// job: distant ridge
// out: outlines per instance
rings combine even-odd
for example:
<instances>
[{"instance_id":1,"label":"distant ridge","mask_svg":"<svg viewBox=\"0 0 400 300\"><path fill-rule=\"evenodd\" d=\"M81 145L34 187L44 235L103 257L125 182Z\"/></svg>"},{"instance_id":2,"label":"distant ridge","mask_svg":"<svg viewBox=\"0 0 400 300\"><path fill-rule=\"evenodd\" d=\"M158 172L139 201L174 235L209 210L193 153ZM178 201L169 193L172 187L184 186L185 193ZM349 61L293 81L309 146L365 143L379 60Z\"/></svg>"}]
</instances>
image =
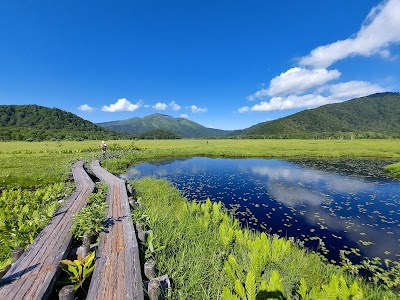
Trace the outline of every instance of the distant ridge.
<instances>
[{"instance_id":1,"label":"distant ridge","mask_svg":"<svg viewBox=\"0 0 400 300\"><path fill-rule=\"evenodd\" d=\"M400 93L380 93L354 99L339 103L326 105L313 109L306 110L277 120L260 123L243 130L230 131L208 128L189 120L182 118L176 118L161 114L153 114L142 118L136 117L125 120L107 122L96 124L81 118L72 113L55 108L51 108L35 105L0 105L0 141L19 140L39 141L46 140L128 139L136 138L143 139L211 138L352 138L400 138Z\"/></svg>"},{"instance_id":2,"label":"distant ridge","mask_svg":"<svg viewBox=\"0 0 400 300\"><path fill-rule=\"evenodd\" d=\"M339 103L326 105L313 109L306 110L277 120L257 124L242 131L240 134L244 136L253 136L262 135L266 137L308 137L313 134L320 133L363 133L359 137L379 137L383 134L396 136L400 136L400 93L388 93L379 93L364 97L354 99Z\"/></svg>"},{"instance_id":3,"label":"distant ridge","mask_svg":"<svg viewBox=\"0 0 400 300\"><path fill-rule=\"evenodd\" d=\"M153 115L146 116L142 118L136 117L124 120L98 123L100 126L119 132L135 134L140 134L152 130L165 130L178 135L183 138L195 138L218 137L226 136L233 133L232 131L228 131L216 129L208 128L189 120L182 118L176 118L162 114L151 114Z\"/></svg>"},{"instance_id":4,"label":"distant ridge","mask_svg":"<svg viewBox=\"0 0 400 300\"><path fill-rule=\"evenodd\" d=\"M30 140L34 141L51 140L60 140L69 139L73 140L94 139L115 139L128 138L130 135L123 135L101 127L93 123L83 119L72 113L55 108L51 108L35 105L0 105L0 140L6 141L9 140Z\"/></svg>"}]
</instances>

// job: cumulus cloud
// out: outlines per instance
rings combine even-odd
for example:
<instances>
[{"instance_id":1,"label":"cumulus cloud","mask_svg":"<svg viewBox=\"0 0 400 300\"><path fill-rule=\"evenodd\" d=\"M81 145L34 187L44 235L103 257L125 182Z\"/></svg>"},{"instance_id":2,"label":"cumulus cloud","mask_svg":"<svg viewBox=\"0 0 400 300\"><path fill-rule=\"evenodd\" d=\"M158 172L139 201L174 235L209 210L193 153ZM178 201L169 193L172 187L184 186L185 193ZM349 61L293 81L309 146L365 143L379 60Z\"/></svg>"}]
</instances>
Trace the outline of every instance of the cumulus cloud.
<instances>
[{"instance_id":1,"label":"cumulus cloud","mask_svg":"<svg viewBox=\"0 0 400 300\"><path fill-rule=\"evenodd\" d=\"M186 114L180 114L180 117L185 119L189 119L189 116Z\"/></svg>"},{"instance_id":2,"label":"cumulus cloud","mask_svg":"<svg viewBox=\"0 0 400 300\"><path fill-rule=\"evenodd\" d=\"M175 111L177 111L181 109L181 106L179 105L174 101L173 101L168 104L171 109Z\"/></svg>"},{"instance_id":3,"label":"cumulus cloud","mask_svg":"<svg viewBox=\"0 0 400 300\"><path fill-rule=\"evenodd\" d=\"M286 94L291 93L299 93L324 84L329 81L339 78L341 74L338 70L328 70L323 68L311 69L306 69L298 67L294 67L276 77L271 80L269 88L266 92L268 96L273 96Z\"/></svg>"},{"instance_id":4,"label":"cumulus cloud","mask_svg":"<svg viewBox=\"0 0 400 300\"><path fill-rule=\"evenodd\" d=\"M336 84L329 87L329 90L333 98L345 100L354 98L361 97L376 93L382 92L386 91L381 87L372 83L364 81L351 81L347 82Z\"/></svg>"},{"instance_id":5,"label":"cumulus cloud","mask_svg":"<svg viewBox=\"0 0 400 300\"><path fill-rule=\"evenodd\" d=\"M281 97L274 97L267 101L263 101L253 106L249 109L245 109L246 107L239 109L239 112L254 111L259 112L272 111L287 110L301 108L312 108L327 104L337 103L354 98L366 96L374 93L383 92L383 88L377 85L364 81L351 81L349 82L341 83L328 86L325 87L325 92L329 95L325 96L318 94L292 95Z\"/></svg>"},{"instance_id":6,"label":"cumulus cloud","mask_svg":"<svg viewBox=\"0 0 400 300\"><path fill-rule=\"evenodd\" d=\"M80 106L79 105L78 109L85 112L92 112L94 109L94 107L92 107L87 104L84 104Z\"/></svg>"},{"instance_id":7,"label":"cumulus cloud","mask_svg":"<svg viewBox=\"0 0 400 300\"><path fill-rule=\"evenodd\" d=\"M355 36L344 40L340 40L334 43L316 48L308 55L300 59L300 65L316 67L316 68L327 67L338 61L351 56L361 55L367 57L378 54L387 58L390 53L387 49L390 45L395 44L400 42L400 0L388 0L373 8L367 17L360 29Z\"/></svg>"},{"instance_id":8,"label":"cumulus cloud","mask_svg":"<svg viewBox=\"0 0 400 300\"><path fill-rule=\"evenodd\" d=\"M115 104L111 104L108 106L104 106L102 107L102 111L107 112L113 112L130 111L132 112L136 110L140 107L140 103L136 104L132 104L131 102L124 98L120 98Z\"/></svg>"},{"instance_id":9,"label":"cumulus cloud","mask_svg":"<svg viewBox=\"0 0 400 300\"><path fill-rule=\"evenodd\" d=\"M167 104L159 102L157 103L151 107L157 110L163 111L167 109Z\"/></svg>"},{"instance_id":10,"label":"cumulus cloud","mask_svg":"<svg viewBox=\"0 0 400 300\"><path fill-rule=\"evenodd\" d=\"M285 97L274 97L268 101L263 101L257 104L250 108L251 111L255 111L262 112L269 111L288 110L298 108L308 108L315 107L326 104L330 103L329 98L318 95L312 94L302 95L303 96L292 95Z\"/></svg>"},{"instance_id":11,"label":"cumulus cloud","mask_svg":"<svg viewBox=\"0 0 400 300\"><path fill-rule=\"evenodd\" d=\"M195 105L191 105L190 107L189 105L189 109L193 112L191 113L202 113L207 111L207 108L202 108L198 107Z\"/></svg>"},{"instance_id":12,"label":"cumulus cloud","mask_svg":"<svg viewBox=\"0 0 400 300\"><path fill-rule=\"evenodd\" d=\"M337 70L328 70L323 68L313 69L307 69L298 67L294 67L274 78L270 82L270 86L266 89L264 88L247 97L251 101L257 98L261 99L270 96L282 96L288 94L299 94L311 89L315 88L340 77L341 73Z\"/></svg>"}]
</instances>

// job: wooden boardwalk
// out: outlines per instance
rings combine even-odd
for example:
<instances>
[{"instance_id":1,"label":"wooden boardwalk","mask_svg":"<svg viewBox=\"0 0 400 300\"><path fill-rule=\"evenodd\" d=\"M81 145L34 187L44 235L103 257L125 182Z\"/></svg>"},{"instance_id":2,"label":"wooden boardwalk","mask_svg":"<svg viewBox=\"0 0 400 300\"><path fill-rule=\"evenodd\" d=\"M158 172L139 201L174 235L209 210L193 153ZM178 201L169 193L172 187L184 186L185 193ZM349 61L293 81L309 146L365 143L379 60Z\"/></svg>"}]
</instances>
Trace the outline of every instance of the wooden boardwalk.
<instances>
[{"instance_id":1,"label":"wooden boardwalk","mask_svg":"<svg viewBox=\"0 0 400 300\"><path fill-rule=\"evenodd\" d=\"M56 214L51 221L42 231L35 240L26 250L7 272L0 282L0 300L48 299L56 279L56 274L59 269L60 261L67 256L71 237L70 229L73 222L71 216L83 208L86 203L89 195L93 192L95 185L83 168L83 161L79 161L73 165L72 169L74 178L76 185L76 190L69 198L65 204Z\"/></svg>"},{"instance_id":2,"label":"wooden boardwalk","mask_svg":"<svg viewBox=\"0 0 400 300\"><path fill-rule=\"evenodd\" d=\"M89 290L87 300L101 299L130 300L136 299L141 300L144 298L142 278L141 275L138 244L131 217L125 182L110 173L101 167L98 160L94 160L91 164L91 169L98 178L108 184L107 204L109 205L107 216L107 226L105 232L100 233L100 241L97 254L96 263Z\"/></svg>"}]
</instances>

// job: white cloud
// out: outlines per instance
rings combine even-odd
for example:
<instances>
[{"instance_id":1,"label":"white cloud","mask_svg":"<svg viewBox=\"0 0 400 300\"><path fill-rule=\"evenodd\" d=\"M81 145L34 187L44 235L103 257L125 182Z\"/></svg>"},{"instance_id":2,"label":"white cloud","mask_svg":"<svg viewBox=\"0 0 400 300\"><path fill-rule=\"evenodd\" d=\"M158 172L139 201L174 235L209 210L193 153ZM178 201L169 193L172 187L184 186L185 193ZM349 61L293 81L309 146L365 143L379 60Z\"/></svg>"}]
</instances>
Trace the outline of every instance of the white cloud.
<instances>
[{"instance_id":1,"label":"white cloud","mask_svg":"<svg viewBox=\"0 0 400 300\"><path fill-rule=\"evenodd\" d=\"M238 109L239 114L240 113L248 112L250 109L248 106L245 106Z\"/></svg>"},{"instance_id":2,"label":"white cloud","mask_svg":"<svg viewBox=\"0 0 400 300\"><path fill-rule=\"evenodd\" d=\"M132 104L131 102L124 98L120 98L115 104L111 104L108 106L104 106L102 107L102 111L109 112L131 111L132 112L136 110L140 107L140 103L138 104Z\"/></svg>"},{"instance_id":3,"label":"white cloud","mask_svg":"<svg viewBox=\"0 0 400 300\"><path fill-rule=\"evenodd\" d=\"M181 106L179 105L174 101L173 101L169 103L169 106L172 110L177 111L181 109Z\"/></svg>"},{"instance_id":4,"label":"white cloud","mask_svg":"<svg viewBox=\"0 0 400 300\"><path fill-rule=\"evenodd\" d=\"M197 105L192 105L188 108L193 112L191 113L202 113L207 111L207 108L202 108L195 106Z\"/></svg>"},{"instance_id":5,"label":"white cloud","mask_svg":"<svg viewBox=\"0 0 400 300\"><path fill-rule=\"evenodd\" d=\"M162 111L167 109L167 104L159 102L152 106L152 108L153 108L157 110L158 110Z\"/></svg>"},{"instance_id":6,"label":"white cloud","mask_svg":"<svg viewBox=\"0 0 400 300\"><path fill-rule=\"evenodd\" d=\"M92 112L94 109L94 107L92 107L86 104L84 104L80 106L79 105L78 109L85 112Z\"/></svg>"},{"instance_id":7,"label":"white cloud","mask_svg":"<svg viewBox=\"0 0 400 300\"><path fill-rule=\"evenodd\" d=\"M189 116L186 114L180 114L181 119L182 118L189 119Z\"/></svg>"},{"instance_id":8,"label":"white cloud","mask_svg":"<svg viewBox=\"0 0 400 300\"><path fill-rule=\"evenodd\" d=\"M270 81L270 85L267 91L266 90L267 96L274 96L281 95L289 93L294 93L296 94L324 84L329 81L339 78L341 74L338 70L328 70L323 68L311 69L307 69L296 67L290 69L287 71L274 78ZM265 92L261 92L260 95L263 95ZM259 97L258 95L255 96Z\"/></svg>"},{"instance_id":9,"label":"white cloud","mask_svg":"<svg viewBox=\"0 0 400 300\"><path fill-rule=\"evenodd\" d=\"M274 78L270 81L270 85L268 89L263 88L246 98L251 101L257 98L261 99L270 96L282 96L288 94L299 94L306 91L320 86L332 80L339 78L341 74L338 70L328 70L323 68L313 69L307 69L298 67L294 67Z\"/></svg>"},{"instance_id":10,"label":"white cloud","mask_svg":"<svg viewBox=\"0 0 400 300\"><path fill-rule=\"evenodd\" d=\"M372 83L364 81L351 81L347 82L336 84L329 87L329 90L332 94L331 98L340 99L346 100L354 98L361 97L385 91L382 87Z\"/></svg>"},{"instance_id":11,"label":"white cloud","mask_svg":"<svg viewBox=\"0 0 400 300\"><path fill-rule=\"evenodd\" d=\"M326 104L330 103L329 98L320 95L308 94L301 96L293 95L286 97L274 97L268 101L264 101L251 107L250 111L259 111L257 112L269 111L288 110L298 108L308 108L315 107Z\"/></svg>"},{"instance_id":12,"label":"white cloud","mask_svg":"<svg viewBox=\"0 0 400 300\"><path fill-rule=\"evenodd\" d=\"M357 33L354 38L349 38L344 40L340 40L334 43L316 48L307 56L300 59L300 64L304 66L323 67L327 67L339 60L352 56L359 55L368 57L377 54L385 56L391 53L386 51L389 46L400 42L400 0L388 0L373 8L367 17L361 28Z\"/></svg>"},{"instance_id":13,"label":"white cloud","mask_svg":"<svg viewBox=\"0 0 400 300\"><path fill-rule=\"evenodd\" d=\"M263 101L251 107L249 111L256 111L260 112L271 111L287 110L299 108L312 108L327 104L336 103L351 99L385 91L382 87L365 81L351 81L328 86L326 86L318 91L321 92L324 90L330 95L326 96L323 96L318 93L301 95L292 95L284 97L274 97L267 101Z\"/></svg>"}]
</instances>

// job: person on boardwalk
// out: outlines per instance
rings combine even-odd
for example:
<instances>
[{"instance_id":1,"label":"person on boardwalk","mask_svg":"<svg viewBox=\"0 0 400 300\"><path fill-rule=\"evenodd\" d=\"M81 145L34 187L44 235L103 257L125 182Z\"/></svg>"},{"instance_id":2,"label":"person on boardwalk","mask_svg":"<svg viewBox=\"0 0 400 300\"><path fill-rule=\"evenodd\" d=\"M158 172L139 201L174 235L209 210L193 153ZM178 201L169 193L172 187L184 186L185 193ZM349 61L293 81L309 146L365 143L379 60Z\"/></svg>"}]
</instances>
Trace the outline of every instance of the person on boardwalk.
<instances>
[{"instance_id":1,"label":"person on boardwalk","mask_svg":"<svg viewBox=\"0 0 400 300\"><path fill-rule=\"evenodd\" d=\"M107 146L105 142L106 141L102 141L101 145L100 146L101 152L102 150L103 158L105 158L106 154Z\"/></svg>"}]
</instances>

